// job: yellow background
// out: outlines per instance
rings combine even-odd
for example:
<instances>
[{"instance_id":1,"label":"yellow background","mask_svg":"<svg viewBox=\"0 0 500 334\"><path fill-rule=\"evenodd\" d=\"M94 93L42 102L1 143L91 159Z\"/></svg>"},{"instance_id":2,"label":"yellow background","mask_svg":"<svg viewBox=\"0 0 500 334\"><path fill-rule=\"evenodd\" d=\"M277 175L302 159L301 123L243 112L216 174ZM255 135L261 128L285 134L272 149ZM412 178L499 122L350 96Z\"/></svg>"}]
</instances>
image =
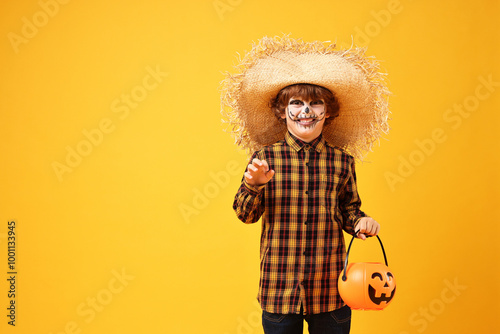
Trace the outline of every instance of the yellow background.
<instances>
[{"instance_id":1,"label":"yellow background","mask_svg":"<svg viewBox=\"0 0 500 334\"><path fill-rule=\"evenodd\" d=\"M0 77L0 269L0 332L5 333L262 333L259 310L255 303L258 284L260 223L247 227L237 220L231 208L247 159L236 147L231 137L222 131L218 87L222 74L236 63L236 53L244 54L252 42L264 36L288 34L308 40L331 40L348 47L352 38L383 62L391 92L392 130L356 169L364 210L382 223L381 234L399 289L392 304L382 312L354 312L351 333L486 333L496 327L499 310L499 154L500 56L499 1L486 0L289 1L240 0L172 1L79 1L32 0L19 2L5 1L0 5ZM7 221L17 222L17 326L7 326ZM354 243L353 261L382 260L375 240ZM68 151L78 149L85 154L67 167ZM67 166L61 175L56 174L54 163ZM91 147L85 133L94 135ZM463 116L454 111L463 108Z\"/></svg>"}]
</instances>

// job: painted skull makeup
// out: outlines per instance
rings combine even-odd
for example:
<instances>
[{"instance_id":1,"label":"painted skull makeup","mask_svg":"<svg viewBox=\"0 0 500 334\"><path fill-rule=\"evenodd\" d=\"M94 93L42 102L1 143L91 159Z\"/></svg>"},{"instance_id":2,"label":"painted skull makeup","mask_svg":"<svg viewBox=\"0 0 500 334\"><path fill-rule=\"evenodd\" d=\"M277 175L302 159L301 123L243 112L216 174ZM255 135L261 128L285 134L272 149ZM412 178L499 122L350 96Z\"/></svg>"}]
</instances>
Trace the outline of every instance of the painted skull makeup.
<instances>
[{"instance_id":1,"label":"painted skull makeup","mask_svg":"<svg viewBox=\"0 0 500 334\"><path fill-rule=\"evenodd\" d=\"M314 127L325 118L325 106L324 101L320 100L314 101L305 101L301 99L297 98L291 98L287 110L288 112L288 116L291 121L297 122L298 125L305 128Z\"/></svg>"},{"instance_id":2,"label":"painted skull makeup","mask_svg":"<svg viewBox=\"0 0 500 334\"><path fill-rule=\"evenodd\" d=\"M286 119L288 130L298 138L307 142L311 141L321 134L325 118L330 117L326 112L326 107L323 100L306 100L302 98L292 97L289 102L285 111L286 115L281 116Z\"/></svg>"}]
</instances>

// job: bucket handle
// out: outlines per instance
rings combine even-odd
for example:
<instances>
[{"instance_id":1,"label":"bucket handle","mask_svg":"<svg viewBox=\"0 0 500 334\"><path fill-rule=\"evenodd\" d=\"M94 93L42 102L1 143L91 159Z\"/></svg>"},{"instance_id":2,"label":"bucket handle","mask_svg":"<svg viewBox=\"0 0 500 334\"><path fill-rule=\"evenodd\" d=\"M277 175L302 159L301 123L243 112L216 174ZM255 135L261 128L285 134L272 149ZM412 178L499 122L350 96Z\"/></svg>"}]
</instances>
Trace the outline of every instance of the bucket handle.
<instances>
[{"instance_id":1,"label":"bucket handle","mask_svg":"<svg viewBox=\"0 0 500 334\"><path fill-rule=\"evenodd\" d=\"M343 273L342 278L343 281L346 281L347 279L346 273L348 262L349 255L350 251L353 241L357 235L359 231L352 237L352 238L349 244L346 256ZM376 236L380 244L383 254L385 262L385 265L388 266L388 263L384 247L381 240L377 234Z\"/></svg>"}]
</instances>

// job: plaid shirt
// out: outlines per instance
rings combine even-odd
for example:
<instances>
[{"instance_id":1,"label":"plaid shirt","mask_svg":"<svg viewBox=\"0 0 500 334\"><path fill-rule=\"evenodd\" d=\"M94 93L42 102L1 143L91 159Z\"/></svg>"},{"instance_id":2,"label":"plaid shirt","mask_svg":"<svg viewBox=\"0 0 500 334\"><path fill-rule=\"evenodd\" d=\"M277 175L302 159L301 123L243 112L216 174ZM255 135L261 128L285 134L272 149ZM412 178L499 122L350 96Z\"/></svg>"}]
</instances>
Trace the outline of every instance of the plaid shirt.
<instances>
[{"instance_id":1,"label":"plaid shirt","mask_svg":"<svg viewBox=\"0 0 500 334\"><path fill-rule=\"evenodd\" d=\"M260 282L258 299L263 309L268 312L285 314L292 313L299 314L302 306L306 315L332 311L345 305L338 294L337 282L345 257L345 245L342 230L352 234L359 219L366 216L360 209L361 202L357 191L353 157L327 143L321 135L308 145L287 132L285 139L254 153L250 161L256 158L267 161L270 168L275 170L275 175L267 184L257 187L247 184L244 179L235 197L233 207L239 219L247 224L256 223L262 215L262 226L260 256Z\"/></svg>"}]
</instances>

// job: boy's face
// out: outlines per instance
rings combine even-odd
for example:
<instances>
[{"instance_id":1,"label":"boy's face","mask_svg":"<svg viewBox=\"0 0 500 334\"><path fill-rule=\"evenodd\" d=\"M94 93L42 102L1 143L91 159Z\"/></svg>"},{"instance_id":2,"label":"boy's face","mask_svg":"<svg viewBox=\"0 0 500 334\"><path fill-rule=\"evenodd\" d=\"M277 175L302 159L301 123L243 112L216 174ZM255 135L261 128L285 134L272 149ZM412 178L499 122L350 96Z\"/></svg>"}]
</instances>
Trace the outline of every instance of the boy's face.
<instances>
[{"instance_id":1,"label":"boy's face","mask_svg":"<svg viewBox=\"0 0 500 334\"><path fill-rule=\"evenodd\" d=\"M317 138L321 133L324 125L325 119L330 116L326 111L326 106L323 100L310 100L299 97L292 97L289 102L284 115L280 116L286 119L287 129L296 137L305 142L310 142Z\"/></svg>"}]
</instances>

